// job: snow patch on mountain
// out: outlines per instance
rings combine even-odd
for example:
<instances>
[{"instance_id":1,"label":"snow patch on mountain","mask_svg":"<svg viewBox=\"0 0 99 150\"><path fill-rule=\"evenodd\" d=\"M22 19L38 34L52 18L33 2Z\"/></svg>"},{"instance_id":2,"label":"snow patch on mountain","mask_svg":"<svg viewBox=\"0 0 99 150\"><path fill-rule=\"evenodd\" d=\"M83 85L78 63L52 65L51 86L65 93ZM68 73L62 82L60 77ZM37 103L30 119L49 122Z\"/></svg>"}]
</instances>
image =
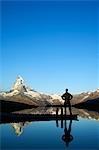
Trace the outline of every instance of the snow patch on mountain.
<instances>
[{"instance_id":1,"label":"snow patch on mountain","mask_svg":"<svg viewBox=\"0 0 99 150\"><path fill-rule=\"evenodd\" d=\"M56 94L52 94L54 95L50 95L52 99L57 99L61 101L63 101L61 97L62 96L60 96Z\"/></svg>"},{"instance_id":2,"label":"snow patch on mountain","mask_svg":"<svg viewBox=\"0 0 99 150\"><path fill-rule=\"evenodd\" d=\"M99 92L99 88L95 91Z\"/></svg>"},{"instance_id":3,"label":"snow patch on mountain","mask_svg":"<svg viewBox=\"0 0 99 150\"><path fill-rule=\"evenodd\" d=\"M84 101L85 99L89 97L89 93L88 95L84 96L84 98L82 98L80 102Z\"/></svg>"},{"instance_id":4,"label":"snow patch on mountain","mask_svg":"<svg viewBox=\"0 0 99 150\"><path fill-rule=\"evenodd\" d=\"M37 92L27 90L29 91L23 93L26 95L32 97L36 97L41 98L41 95Z\"/></svg>"},{"instance_id":5,"label":"snow patch on mountain","mask_svg":"<svg viewBox=\"0 0 99 150\"><path fill-rule=\"evenodd\" d=\"M15 91L7 92L3 93L2 96L7 97L5 96L10 97L11 97L20 93L18 90L13 90Z\"/></svg>"}]
</instances>

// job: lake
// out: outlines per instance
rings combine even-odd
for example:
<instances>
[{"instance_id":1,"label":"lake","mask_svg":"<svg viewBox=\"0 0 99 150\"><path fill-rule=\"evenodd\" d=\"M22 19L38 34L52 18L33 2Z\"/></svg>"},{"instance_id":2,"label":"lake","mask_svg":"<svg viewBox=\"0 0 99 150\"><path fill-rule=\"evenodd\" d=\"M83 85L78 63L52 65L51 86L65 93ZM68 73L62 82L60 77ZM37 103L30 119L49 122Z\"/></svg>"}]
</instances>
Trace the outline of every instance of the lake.
<instances>
[{"instance_id":1,"label":"lake","mask_svg":"<svg viewBox=\"0 0 99 150\"><path fill-rule=\"evenodd\" d=\"M65 148L72 149L94 149L99 149L99 120L91 119L87 119L80 117L78 117L78 121L72 120L74 121L64 120L63 121L63 129L62 127L62 123L59 119L58 123L57 121L39 121L29 122L27 121L25 122L1 124L0 126L1 138L1 149L67 149ZM66 137L67 135L67 139Z\"/></svg>"}]
</instances>

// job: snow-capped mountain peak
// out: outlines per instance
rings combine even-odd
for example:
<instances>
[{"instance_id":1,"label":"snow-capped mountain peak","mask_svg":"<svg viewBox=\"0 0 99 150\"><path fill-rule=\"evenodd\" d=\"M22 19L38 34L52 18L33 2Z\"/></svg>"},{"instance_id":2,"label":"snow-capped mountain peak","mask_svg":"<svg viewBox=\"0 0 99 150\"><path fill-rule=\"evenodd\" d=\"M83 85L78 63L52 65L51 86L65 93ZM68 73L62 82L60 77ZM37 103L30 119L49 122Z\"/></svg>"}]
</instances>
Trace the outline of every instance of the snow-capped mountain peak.
<instances>
[{"instance_id":1,"label":"snow-capped mountain peak","mask_svg":"<svg viewBox=\"0 0 99 150\"><path fill-rule=\"evenodd\" d=\"M12 90L16 90L21 92L25 92L26 91L26 87L25 87L23 78L20 76L18 76L12 88Z\"/></svg>"}]
</instances>

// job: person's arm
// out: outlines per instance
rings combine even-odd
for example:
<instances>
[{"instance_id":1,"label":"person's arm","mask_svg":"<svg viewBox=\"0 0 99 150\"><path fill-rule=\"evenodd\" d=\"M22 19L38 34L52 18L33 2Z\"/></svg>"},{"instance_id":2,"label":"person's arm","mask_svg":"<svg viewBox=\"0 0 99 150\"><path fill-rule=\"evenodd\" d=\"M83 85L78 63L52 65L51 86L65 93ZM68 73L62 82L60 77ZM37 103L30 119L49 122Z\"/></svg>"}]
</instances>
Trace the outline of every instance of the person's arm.
<instances>
[{"instance_id":1,"label":"person's arm","mask_svg":"<svg viewBox=\"0 0 99 150\"><path fill-rule=\"evenodd\" d=\"M64 93L61 97L64 101L65 98Z\"/></svg>"},{"instance_id":2,"label":"person's arm","mask_svg":"<svg viewBox=\"0 0 99 150\"><path fill-rule=\"evenodd\" d=\"M73 97L70 93L70 101Z\"/></svg>"}]
</instances>

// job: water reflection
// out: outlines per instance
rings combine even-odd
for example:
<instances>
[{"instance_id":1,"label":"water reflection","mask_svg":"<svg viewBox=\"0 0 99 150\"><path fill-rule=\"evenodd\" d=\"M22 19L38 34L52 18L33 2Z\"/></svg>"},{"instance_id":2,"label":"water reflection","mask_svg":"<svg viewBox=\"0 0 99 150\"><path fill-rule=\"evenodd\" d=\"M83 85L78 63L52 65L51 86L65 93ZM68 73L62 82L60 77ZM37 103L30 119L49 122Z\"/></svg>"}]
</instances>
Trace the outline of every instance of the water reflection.
<instances>
[{"instance_id":1,"label":"water reflection","mask_svg":"<svg viewBox=\"0 0 99 150\"><path fill-rule=\"evenodd\" d=\"M68 147L70 142L73 140L73 135L72 137L71 132L72 120L69 121L69 127L67 127L67 120L65 120L65 124L64 135L62 136L62 140L65 142L67 147Z\"/></svg>"},{"instance_id":2,"label":"water reflection","mask_svg":"<svg viewBox=\"0 0 99 150\"><path fill-rule=\"evenodd\" d=\"M72 123L73 120L77 120L77 116L76 114L71 116L63 113L65 112L64 108L56 108L56 112L55 116L57 116L53 119L56 121L56 127L59 127L63 128L63 132L64 131L62 136L61 138L65 143L68 148L70 142L73 140L73 136L71 135ZM21 136L24 132L22 131L24 131L24 127L30 124L31 123L36 122L34 121L38 121L36 120L31 122L25 121L27 122L12 123L11 124L15 131L15 133L17 136ZM59 122L61 122L60 126L59 126ZM69 122L69 126L68 124Z\"/></svg>"},{"instance_id":3,"label":"water reflection","mask_svg":"<svg viewBox=\"0 0 99 150\"><path fill-rule=\"evenodd\" d=\"M71 135L72 123L73 119L77 120L78 122L77 117L77 115L73 115L75 116L71 118L70 114L69 117L69 118L67 121L66 117L63 121L63 108L61 108L61 128L64 128L64 134L62 136L62 140L65 142L66 146L67 147L68 147L70 142L73 140L73 136ZM58 120L58 118L56 117L56 127L59 127ZM57 107L56 111L56 115L57 117L58 116L58 112L59 110ZM66 108L65 111L65 116L67 116L66 113ZM68 121L68 123L66 122ZM69 125L67 124L69 123ZM76 117L76 118L75 119L75 117Z\"/></svg>"},{"instance_id":4,"label":"water reflection","mask_svg":"<svg viewBox=\"0 0 99 150\"><path fill-rule=\"evenodd\" d=\"M20 148L20 147L24 149L29 147L33 149L34 148L53 148L60 149L65 147L74 148L80 147L83 148L96 148L97 146L97 130L98 128L96 124L96 121L92 121L87 119L83 119L79 118L81 120L77 121L76 115L75 115L72 117L69 116L67 111L66 117L64 114L64 109L61 108L46 108L46 111L42 110L43 113L45 111L45 116L47 117L47 115L46 114L51 114L48 116L52 116L50 115L53 114L52 120L48 118L46 118L44 119L47 121L42 120L42 121L31 119L27 121L21 121L21 118L19 122L15 120L15 122L9 122L9 126L8 124L1 124L2 130L3 130L2 139L2 147L11 148ZM84 117L92 118L91 116L96 119L98 115L99 118L99 114L95 112L90 112L82 110L76 110L76 108L74 112L73 110L73 114L77 114L78 112ZM93 140L95 141L89 145L88 146L88 142L92 141ZM11 133L10 127L12 127L11 130L13 127L14 135L12 131ZM84 136L86 132L88 136ZM33 113L33 110L27 110L30 111ZM17 145L14 145L14 143L17 143ZM89 131L89 126L90 128L90 134ZM36 113L36 108L35 110L35 115ZM97 116L95 117L95 113ZM25 109L23 112L26 111ZM24 143L24 144L21 143L25 142ZM38 108L37 111L38 113ZM84 133L83 131L84 129ZM79 138L79 142L78 140ZM6 145L5 143L6 141ZM39 141L39 145L38 143ZM83 141L83 145L82 143ZM13 146L12 144L13 142Z\"/></svg>"},{"instance_id":5,"label":"water reflection","mask_svg":"<svg viewBox=\"0 0 99 150\"><path fill-rule=\"evenodd\" d=\"M65 129L63 130L64 132L61 138L65 143L68 148L69 144L73 139L73 135L71 135L72 127L72 120L61 120L61 128ZM21 136L24 130L24 127L31 124L32 123L34 122L20 122L18 123L11 123L12 128L13 126L14 131L17 136ZM59 127L59 125L57 121L56 122L56 127Z\"/></svg>"},{"instance_id":6,"label":"water reflection","mask_svg":"<svg viewBox=\"0 0 99 150\"><path fill-rule=\"evenodd\" d=\"M19 136L23 133L24 130L23 129L24 127L31 123L32 122L21 122L17 123L11 123L11 125L13 128L16 135Z\"/></svg>"}]
</instances>

